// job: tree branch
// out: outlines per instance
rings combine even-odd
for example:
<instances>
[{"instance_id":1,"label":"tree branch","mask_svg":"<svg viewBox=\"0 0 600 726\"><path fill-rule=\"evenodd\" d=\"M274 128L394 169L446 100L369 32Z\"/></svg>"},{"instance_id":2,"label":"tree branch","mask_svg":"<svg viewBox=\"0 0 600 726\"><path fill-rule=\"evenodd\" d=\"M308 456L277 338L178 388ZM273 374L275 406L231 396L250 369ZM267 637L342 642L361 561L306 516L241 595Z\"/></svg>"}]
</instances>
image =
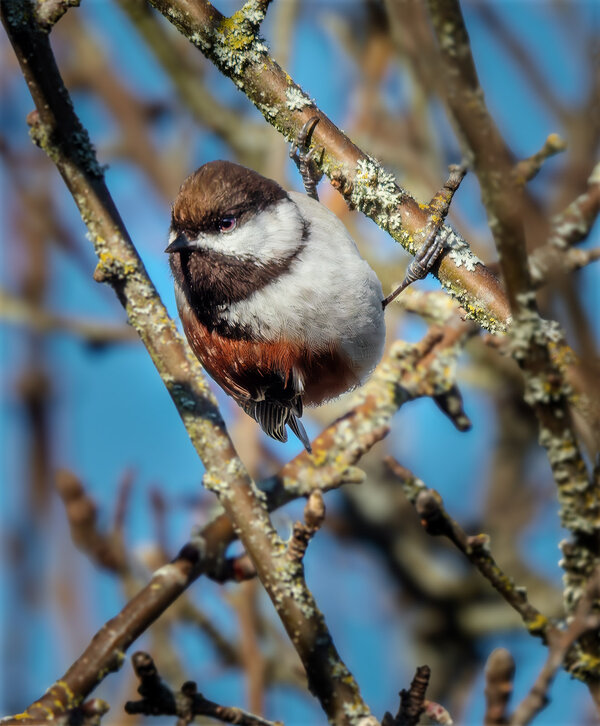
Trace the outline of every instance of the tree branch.
<instances>
[{"instance_id":1,"label":"tree branch","mask_svg":"<svg viewBox=\"0 0 600 726\"><path fill-rule=\"evenodd\" d=\"M417 344L397 342L368 381L354 396L355 405L314 440L312 457L304 451L282 468L278 475L260 484L270 511L316 490L326 491L338 487L343 483L364 481L364 475L353 466L359 459L388 433L391 418L403 404L419 396L430 395L433 387L440 386L451 365L437 366L436 361L444 352L459 355L461 342L471 328L471 324L462 323L462 338L452 324L441 337L435 330ZM233 562L225 557L226 548L238 537L230 518L224 513L204 526L196 538L188 542L171 562L155 572L150 581L121 611L98 631L82 654L44 696L20 716L19 723L42 717L49 710L58 714L71 703L81 701L111 672L119 669L128 647L203 573L220 582L235 578ZM454 385L450 378L445 385Z\"/></svg>"},{"instance_id":2,"label":"tree branch","mask_svg":"<svg viewBox=\"0 0 600 726\"><path fill-rule=\"evenodd\" d=\"M558 134L550 134L541 149L530 157L520 161L515 165L513 173L518 183L522 185L534 178L540 170L544 162L552 156L564 151L567 147L566 142L559 137Z\"/></svg>"},{"instance_id":3,"label":"tree branch","mask_svg":"<svg viewBox=\"0 0 600 726\"><path fill-rule=\"evenodd\" d=\"M52 54L47 36L37 24L29 0L0 0L2 20L37 108L30 118L33 138L55 162L77 204L99 259L94 279L111 284L148 350L175 404L193 444L205 466L204 484L215 493L238 533L306 669L310 688L333 723L346 724L351 716L369 718L369 711L352 676L339 657L323 618L307 587L300 569L285 558L285 549L271 523L264 498L249 477L237 455L198 362L178 335L129 237L106 186L87 133L76 116ZM75 663L62 681L27 711L28 718L45 717L47 706L54 712L68 704L73 694L94 687L103 670L83 668L87 678L84 684L78 683L79 673ZM186 556L166 567L168 584L178 596L196 575ZM121 649L115 650L111 636L108 650L99 659L106 658L108 671L119 666L122 657ZM124 645L129 645L146 624L137 619L119 641ZM257 5L253 22L262 17L266 4ZM160 601L161 612L168 603ZM69 680L77 682L72 689Z\"/></svg>"},{"instance_id":4,"label":"tree branch","mask_svg":"<svg viewBox=\"0 0 600 726\"><path fill-rule=\"evenodd\" d=\"M572 566L573 562L565 557L567 608L572 609L581 595L585 583L599 561L598 542L600 531L599 503L577 440L569 407L571 388L566 382L565 369L572 359L557 325L543 320L539 317L528 264L522 214L523 204L522 185L515 184L513 157L487 109L472 55L468 35L458 0L427 0L445 73L445 102L458 129L481 185L482 197L500 257L500 263L514 320L511 328L512 354L523 370L526 388L525 399L537 416L540 434L539 439L547 454L558 490L562 526L572 532L577 553L577 567ZM562 350L560 367L553 358L552 350Z\"/></svg>"},{"instance_id":5,"label":"tree branch","mask_svg":"<svg viewBox=\"0 0 600 726\"><path fill-rule=\"evenodd\" d=\"M485 671L486 685L485 689L486 707L484 722L486 726L501 726L507 723L507 706L513 690L513 682L515 671L515 664L512 655L505 648L497 648L490 655L486 664Z\"/></svg>"},{"instance_id":6,"label":"tree branch","mask_svg":"<svg viewBox=\"0 0 600 726\"><path fill-rule=\"evenodd\" d=\"M90 346L97 347L119 343L138 341L139 337L130 326L107 323L60 315L44 310L0 289L0 318L6 322L28 326L37 332L50 333L62 333L74 335Z\"/></svg>"},{"instance_id":7,"label":"tree branch","mask_svg":"<svg viewBox=\"0 0 600 726\"><path fill-rule=\"evenodd\" d=\"M427 223L427 212L375 161L361 151L317 108L313 102L270 57L266 46L256 34L263 16L260 4L252 0L230 18L224 16L206 0L151 0L152 4L241 89L270 123L290 141L296 138L304 123L314 116L320 118L312 136L313 145L324 150L318 164L348 202L371 218L412 254L416 252L415 237ZM442 257L435 272L444 286L479 324L491 331L503 330L509 320L509 311L504 293L494 276L474 256L465 241L449 227L444 226L446 252Z\"/></svg>"},{"instance_id":8,"label":"tree branch","mask_svg":"<svg viewBox=\"0 0 600 726\"><path fill-rule=\"evenodd\" d=\"M600 613L597 608L600 601L600 568L594 575L589 581L584 593L577 604L573 618L567 628L563 631L556 629L550 634L548 658L530 691L517 708L510 720L510 724L517 726L527 726L534 718L548 703L548 693L552 682L570 650L579 638L590 632L597 644L600 625Z\"/></svg>"},{"instance_id":9,"label":"tree branch","mask_svg":"<svg viewBox=\"0 0 600 726\"><path fill-rule=\"evenodd\" d=\"M518 612L530 633L545 640L552 627L547 618L529 602L525 589L517 586L499 567L492 556L489 547L489 538L485 535L468 536L455 520L448 515L438 492L432 489L427 489L423 483L409 471L389 457L388 464L398 479L408 499L412 503L420 517L424 528L430 535L447 537L483 575L511 607Z\"/></svg>"},{"instance_id":10,"label":"tree branch","mask_svg":"<svg viewBox=\"0 0 600 726\"><path fill-rule=\"evenodd\" d=\"M206 716L227 723L237 724L241 726L283 726L281 722L271 722L235 707L222 706L207 699L197 691L196 683L190 680L183 684L179 692L174 693L161 679L151 656L143 652L137 652L132 657L132 662L136 675L140 681L138 691L143 698L138 701L129 701L124 705L127 714L164 715L177 715L177 726L185 726L193 721L196 716Z\"/></svg>"},{"instance_id":11,"label":"tree branch","mask_svg":"<svg viewBox=\"0 0 600 726\"><path fill-rule=\"evenodd\" d=\"M49 32L53 27L67 11L71 7L79 7L81 0L35 0L34 9L35 16L38 24L45 32Z\"/></svg>"}]
</instances>

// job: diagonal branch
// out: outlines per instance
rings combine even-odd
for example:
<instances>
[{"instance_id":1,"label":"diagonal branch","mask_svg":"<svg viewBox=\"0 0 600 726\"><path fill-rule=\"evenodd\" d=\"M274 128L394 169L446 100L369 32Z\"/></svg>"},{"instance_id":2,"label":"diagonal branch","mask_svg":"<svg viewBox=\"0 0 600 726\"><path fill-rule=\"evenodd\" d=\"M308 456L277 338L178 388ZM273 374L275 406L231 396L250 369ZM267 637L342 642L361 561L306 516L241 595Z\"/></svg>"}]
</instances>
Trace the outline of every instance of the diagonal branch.
<instances>
[{"instance_id":1,"label":"diagonal branch","mask_svg":"<svg viewBox=\"0 0 600 726\"><path fill-rule=\"evenodd\" d=\"M439 493L432 489L427 489L423 482L391 458L386 461L397 477L406 495L421 519L421 523L429 535L447 537L483 575L505 600L521 617L529 632L545 640L553 628L548 619L529 602L524 588L517 586L500 568L492 556L489 546L489 537L485 535L468 536L456 521L452 519L446 511Z\"/></svg>"},{"instance_id":2,"label":"diagonal branch","mask_svg":"<svg viewBox=\"0 0 600 726\"><path fill-rule=\"evenodd\" d=\"M428 213L376 161L365 154L348 139L269 55L267 47L256 34L264 15L264 9L258 0L249 0L242 9L229 18L224 16L206 0L150 0L152 4L213 62L222 73L230 78L272 125L290 141L296 138L304 123L316 115L319 120L312 137L313 144L324 150L318 164L349 204L367 215L412 254L416 253L418 233L427 223ZM506 298L496 278L471 252L466 242L451 227L443 226L446 251L434 272L448 291L457 298L465 310L484 327L493 331L504 329L510 316Z\"/></svg>"},{"instance_id":3,"label":"diagonal branch","mask_svg":"<svg viewBox=\"0 0 600 726\"><path fill-rule=\"evenodd\" d=\"M80 211L99 259L94 278L111 284L128 314L129 320L140 336L173 400L194 446L205 466L204 484L215 493L236 530L306 669L310 688L333 723L346 724L352 716L370 718L369 709L362 699L356 682L338 655L322 615L305 583L302 571L286 559L284 546L271 523L263 494L255 486L238 457L198 362L181 340L158 295L125 228L107 188L87 133L78 119L55 62L47 35L36 22L33 5L27 0L0 0L2 20L37 108L29 117L33 140L45 150L56 164ZM80 684L76 663L61 682L27 711L26 719L46 718L49 708L52 713L78 703L80 693L93 687L103 675L103 670L84 668L86 683ZM187 554L175 564L167 565L167 580L179 595L195 575L196 553L190 566ZM112 633L103 644L108 669L119 667L123 652L113 642ZM126 646L141 632L139 620L129 623L132 632L121 633L121 643ZM159 612L168 604L160 601Z\"/></svg>"},{"instance_id":4,"label":"diagonal branch","mask_svg":"<svg viewBox=\"0 0 600 726\"><path fill-rule=\"evenodd\" d=\"M530 723L534 718L548 703L548 691L558 671L578 639L588 633L597 641L600 625L600 615L596 610L600 597L600 569L598 569L590 579L583 594L578 603L572 620L564 631L556 628L549 639L549 651L547 659L530 691L517 707L509 723L518 726L524 726Z\"/></svg>"},{"instance_id":5,"label":"diagonal branch","mask_svg":"<svg viewBox=\"0 0 600 726\"><path fill-rule=\"evenodd\" d=\"M440 355L451 353L458 356L461 337L454 326L449 325L444 335L430 334L417 344L396 343L370 379L355 395L353 407L317 437L313 444L313 457L303 452L282 468L278 475L261 484L270 512L301 496L309 496L314 490L327 491L344 483L360 482L365 476L353 465L388 433L391 418L403 404L419 396L431 395L432 390L439 390L446 367L436 365ZM188 542L171 562L156 571L147 585L96 633L83 653L41 699L20 716L19 724L49 711L56 713L81 701L111 672L118 670L124 659L124 651L202 574L219 581L235 578L231 560L225 557L225 550L238 537L228 515L222 514L206 525L195 539ZM463 340L473 325L461 323ZM453 380L447 380L445 386L453 386Z\"/></svg>"}]
</instances>

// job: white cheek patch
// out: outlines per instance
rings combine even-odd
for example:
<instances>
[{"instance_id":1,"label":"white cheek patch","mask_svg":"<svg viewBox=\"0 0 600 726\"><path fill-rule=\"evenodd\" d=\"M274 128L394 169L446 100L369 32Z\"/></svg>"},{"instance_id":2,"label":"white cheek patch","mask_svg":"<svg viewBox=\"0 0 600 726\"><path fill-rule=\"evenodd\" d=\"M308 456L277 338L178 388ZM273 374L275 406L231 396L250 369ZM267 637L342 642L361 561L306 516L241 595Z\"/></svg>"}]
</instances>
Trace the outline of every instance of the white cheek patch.
<instances>
[{"instance_id":1,"label":"white cheek patch","mask_svg":"<svg viewBox=\"0 0 600 726\"><path fill-rule=\"evenodd\" d=\"M296 205L288 199L282 199L249 219L229 232L200 233L195 240L190 240L192 245L201 249L209 249L222 254L234 256L238 258L254 258L263 264L286 257L297 249L301 241L302 233L302 218Z\"/></svg>"}]
</instances>

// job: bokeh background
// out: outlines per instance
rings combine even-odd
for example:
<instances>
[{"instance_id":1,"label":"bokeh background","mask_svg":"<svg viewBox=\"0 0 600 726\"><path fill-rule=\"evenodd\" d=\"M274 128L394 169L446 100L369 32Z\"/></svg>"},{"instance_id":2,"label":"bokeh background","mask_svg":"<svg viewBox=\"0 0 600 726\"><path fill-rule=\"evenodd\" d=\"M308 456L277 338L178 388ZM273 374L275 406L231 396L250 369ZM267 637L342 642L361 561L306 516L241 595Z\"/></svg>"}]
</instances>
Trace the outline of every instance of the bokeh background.
<instances>
[{"instance_id":1,"label":"bokeh background","mask_svg":"<svg viewBox=\"0 0 600 726\"><path fill-rule=\"evenodd\" d=\"M92 281L95 260L75 206L52 163L29 140L25 117L33 106L5 35L0 33L1 311L1 488L0 714L19 713L67 669L99 627L121 608L138 586L210 516L215 501L201 488L202 466L143 346L136 340L111 289ZM473 429L457 433L429 399L403 407L387 440L360 464L369 475L365 485L327 494L328 522L308 548L307 580L325 614L335 642L375 714L397 710L398 694L422 662L433 667L430 696L446 705L460 724L481 724L483 713L483 665L493 647L506 646L516 658L515 703L525 694L545 660L547 649L527 634L511 611L449 546L427 537L381 458L389 453L442 494L448 510L470 532L488 531L496 558L529 591L532 602L550 615L560 608L559 526L555 491L546 457L536 444L536 427L522 400L517 370L475 340L462 358L459 379ZM165 248L171 203L184 177L208 159L235 159L295 189L302 188L285 143L238 90L161 18L136 0L84 0L81 8L70 10L52 32L53 48L78 113L107 169L106 180L126 225L170 313L176 313ZM401 32L377 0L274 0L262 30L275 58L319 105L364 150L381 160L418 199L426 202L445 179L447 165L461 159L458 144L440 102L419 73L418 4L406 3ZM548 134L556 131L570 144L567 152L546 162L530 189L541 212L549 218L581 193L598 155L598 49L600 5L593 1L511 0L462 4L487 104L517 158L538 151ZM263 706L266 716L293 726L326 723L318 704L304 691L294 656L259 585L218 585L204 579L191 587L188 612L168 612L135 646L151 652L164 678L174 686L192 678L207 697L228 705ZM74 548L55 477L59 468L74 472L97 507L98 529L121 536L125 560L118 572L98 565ZM545 315L559 319L573 348L589 356L598 337L598 272L590 266L540 293ZM351 212L325 180L320 187L321 200L342 217L388 290L402 275L408 256L371 222ZM256 477L268 476L301 449L294 439L283 445L269 440L220 391L216 394L241 457ZM497 260L474 176L469 175L457 195L450 218L487 264ZM592 710L585 687L560 674L537 724L592 724ZM131 723L121 707L136 691L129 662L96 691L112 707L103 724ZM389 314L389 338L421 339L427 324L398 305ZM259 644L266 685L258 695L242 653L251 631ZM311 437L351 404L347 396L305 417ZM303 508L297 503L274 515L279 531L287 534ZM214 4L228 15L240 4L220 1ZM426 280L419 289L438 290L436 280ZM587 244L598 243L597 225Z\"/></svg>"}]
</instances>

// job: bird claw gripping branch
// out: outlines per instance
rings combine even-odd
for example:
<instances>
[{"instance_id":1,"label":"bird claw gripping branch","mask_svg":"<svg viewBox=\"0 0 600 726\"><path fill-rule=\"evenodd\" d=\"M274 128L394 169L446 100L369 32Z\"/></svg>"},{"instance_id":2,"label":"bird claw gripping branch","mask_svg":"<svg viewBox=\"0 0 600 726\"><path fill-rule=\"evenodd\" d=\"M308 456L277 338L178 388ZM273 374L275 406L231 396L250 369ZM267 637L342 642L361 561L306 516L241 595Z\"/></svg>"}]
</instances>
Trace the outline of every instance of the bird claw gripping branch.
<instances>
[{"instance_id":1,"label":"bird claw gripping branch","mask_svg":"<svg viewBox=\"0 0 600 726\"><path fill-rule=\"evenodd\" d=\"M318 196L316 188L323 175L316 164L315 159L317 152L316 148L309 149L312 133L319 121L319 116L313 116L303 125L292 145L289 153L290 157L295 163L302 178L306 193L310 197L318 201Z\"/></svg>"}]
</instances>

